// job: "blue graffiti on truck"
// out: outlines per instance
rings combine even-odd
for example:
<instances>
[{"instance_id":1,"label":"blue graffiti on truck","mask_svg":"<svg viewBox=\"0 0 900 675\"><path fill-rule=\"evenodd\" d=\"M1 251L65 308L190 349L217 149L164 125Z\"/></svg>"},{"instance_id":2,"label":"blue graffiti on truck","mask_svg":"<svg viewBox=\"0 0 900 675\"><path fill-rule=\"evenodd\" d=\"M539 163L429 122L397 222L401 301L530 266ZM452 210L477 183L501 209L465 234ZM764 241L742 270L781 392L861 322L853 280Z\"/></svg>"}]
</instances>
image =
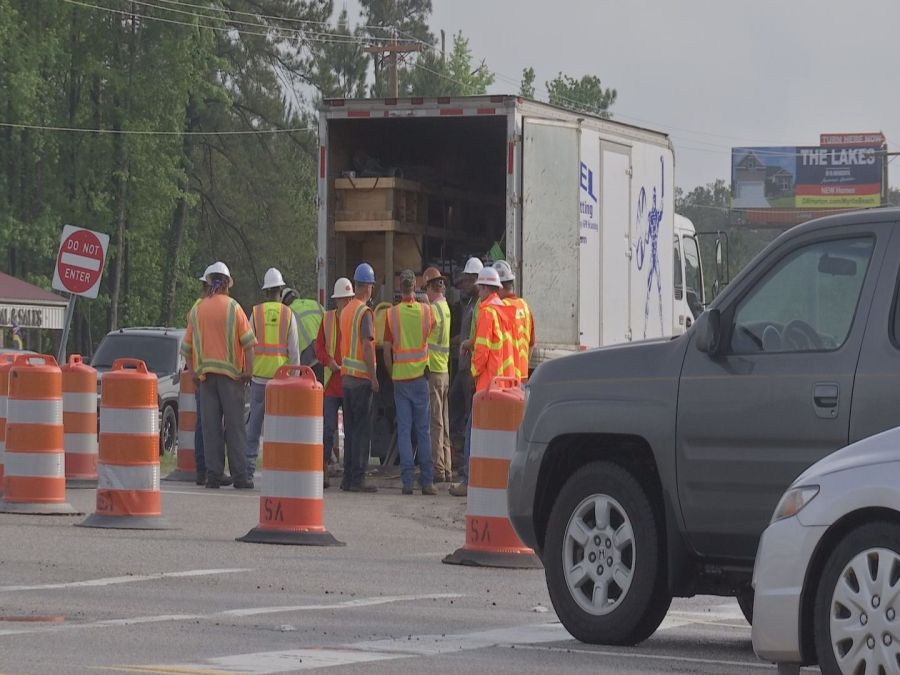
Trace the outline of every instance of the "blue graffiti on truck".
<instances>
[{"instance_id":1,"label":"blue graffiti on truck","mask_svg":"<svg viewBox=\"0 0 900 675\"><path fill-rule=\"evenodd\" d=\"M639 232L644 227L644 234L638 238L636 245L636 261L638 270L643 271L646 262L647 267L646 278L646 294L644 312L644 322L643 337L646 338L650 315L651 299L655 282L661 334L665 334L663 323L663 310L662 289L659 256L659 235L663 214L664 190L664 159L660 155L661 175L659 206L657 204L657 191L655 185L652 189L652 207L647 211L647 191L643 185L638 195L636 224ZM646 216L646 226L642 223ZM647 259L649 246L649 262Z\"/></svg>"}]
</instances>

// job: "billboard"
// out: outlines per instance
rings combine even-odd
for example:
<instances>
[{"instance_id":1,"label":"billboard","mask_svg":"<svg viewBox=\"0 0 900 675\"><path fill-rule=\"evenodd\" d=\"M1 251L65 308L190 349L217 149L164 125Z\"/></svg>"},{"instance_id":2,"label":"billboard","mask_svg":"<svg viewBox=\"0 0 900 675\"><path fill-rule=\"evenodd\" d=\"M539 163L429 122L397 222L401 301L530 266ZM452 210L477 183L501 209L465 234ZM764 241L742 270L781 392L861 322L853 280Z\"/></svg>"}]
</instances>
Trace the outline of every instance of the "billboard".
<instances>
[{"instance_id":1,"label":"billboard","mask_svg":"<svg viewBox=\"0 0 900 675\"><path fill-rule=\"evenodd\" d=\"M744 147L732 148L732 208L739 209L834 209L880 206L881 202L884 154L881 148L856 146L790 147Z\"/></svg>"}]
</instances>

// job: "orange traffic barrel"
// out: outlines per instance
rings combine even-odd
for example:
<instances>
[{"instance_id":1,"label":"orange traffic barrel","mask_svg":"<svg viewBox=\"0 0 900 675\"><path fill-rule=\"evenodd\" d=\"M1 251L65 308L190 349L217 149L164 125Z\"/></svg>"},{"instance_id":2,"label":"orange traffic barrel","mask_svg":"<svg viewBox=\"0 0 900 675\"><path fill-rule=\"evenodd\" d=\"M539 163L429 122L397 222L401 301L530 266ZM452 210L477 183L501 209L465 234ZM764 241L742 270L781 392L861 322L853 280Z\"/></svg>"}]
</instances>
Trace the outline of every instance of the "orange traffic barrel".
<instances>
[{"instance_id":1,"label":"orange traffic barrel","mask_svg":"<svg viewBox=\"0 0 900 675\"><path fill-rule=\"evenodd\" d=\"M195 389L192 373L186 368L180 373L180 386L178 402L178 446L176 458L176 468L162 480L173 481L193 482L196 477L195 444L195 435L197 416Z\"/></svg>"},{"instance_id":2,"label":"orange traffic barrel","mask_svg":"<svg viewBox=\"0 0 900 675\"><path fill-rule=\"evenodd\" d=\"M157 376L148 371L144 362L137 359L116 359L110 371L102 375L98 477L95 513L82 522L80 526L125 529L171 529L161 514L159 447L159 418L157 398Z\"/></svg>"},{"instance_id":3,"label":"orange traffic barrel","mask_svg":"<svg viewBox=\"0 0 900 675\"><path fill-rule=\"evenodd\" d=\"M46 515L78 514L66 501L65 460L63 442L63 424L61 371L53 357L44 355L18 355L9 371L8 382L6 441L4 464L4 501L0 503L0 512Z\"/></svg>"},{"instance_id":4,"label":"orange traffic barrel","mask_svg":"<svg viewBox=\"0 0 900 675\"><path fill-rule=\"evenodd\" d=\"M476 394L473 399L467 502L465 521L466 544L442 560L448 564L511 568L539 568L542 564L532 549L526 547L515 532L509 519L507 496L509 467L515 450L517 430L524 414L524 394L516 378L495 378L487 389Z\"/></svg>"},{"instance_id":5,"label":"orange traffic barrel","mask_svg":"<svg viewBox=\"0 0 900 675\"><path fill-rule=\"evenodd\" d=\"M97 371L83 362L81 355L71 355L67 364L61 366L62 375L63 417L66 485L69 488L94 488L97 484L98 431L97 396Z\"/></svg>"},{"instance_id":6,"label":"orange traffic barrel","mask_svg":"<svg viewBox=\"0 0 900 675\"><path fill-rule=\"evenodd\" d=\"M245 542L296 545L343 546L324 528L323 472L323 389L309 366L288 366L280 368L266 386L263 449L263 467L258 526L237 540ZM299 373L299 378L290 374Z\"/></svg>"},{"instance_id":7,"label":"orange traffic barrel","mask_svg":"<svg viewBox=\"0 0 900 675\"><path fill-rule=\"evenodd\" d=\"M4 353L0 355L0 498L3 494L3 482L6 429L7 400L8 394L8 378L9 372L15 359L15 354Z\"/></svg>"}]
</instances>

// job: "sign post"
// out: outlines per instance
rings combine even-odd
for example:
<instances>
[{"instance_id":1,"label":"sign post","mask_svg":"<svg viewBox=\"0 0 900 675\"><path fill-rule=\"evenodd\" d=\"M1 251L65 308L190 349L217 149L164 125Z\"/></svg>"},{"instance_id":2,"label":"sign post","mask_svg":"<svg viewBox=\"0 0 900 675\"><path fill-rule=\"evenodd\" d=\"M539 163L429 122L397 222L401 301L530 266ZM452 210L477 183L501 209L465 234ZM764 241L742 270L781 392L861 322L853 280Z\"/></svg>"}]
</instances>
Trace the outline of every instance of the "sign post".
<instances>
[{"instance_id":1,"label":"sign post","mask_svg":"<svg viewBox=\"0 0 900 675\"><path fill-rule=\"evenodd\" d=\"M52 289L70 293L62 336L59 348L57 362L64 363L67 342L74 311L76 296L80 295L92 299L97 297L109 243L109 235L70 225L64 225L54 272Z\"/></svg>"}]
</instances>

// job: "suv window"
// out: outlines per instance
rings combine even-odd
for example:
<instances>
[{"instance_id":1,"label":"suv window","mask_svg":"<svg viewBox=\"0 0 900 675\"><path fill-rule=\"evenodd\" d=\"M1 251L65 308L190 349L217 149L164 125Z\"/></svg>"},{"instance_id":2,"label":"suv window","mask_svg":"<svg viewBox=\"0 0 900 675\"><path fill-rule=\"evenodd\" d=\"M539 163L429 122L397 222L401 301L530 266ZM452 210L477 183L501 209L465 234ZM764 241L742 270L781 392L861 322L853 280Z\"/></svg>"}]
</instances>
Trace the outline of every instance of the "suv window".
<instances>
[{"instance_id":1,"label":"suv window","mask_svg":"<svg viewBox=\"0 0 900 675\"><path fill-rule=\"evenodd\" d=\"M124 333L105 336L92 360L91 365L99 370L103 370L111 368L114 361L120 358L135 358L143 360L151 371L157 374L168 374L178 372L178 352L180 340L173 336L163 336L137 335Z\"/></svg>"},{"instance_id":2,"label":"suv window","mask_svg":"<svg viewBox=\"0 0 900 675\"><path fill-rule=\"evenodd\" d=\"M731 353L827 351L840 348L848 336L874 246L873 237L818 242L798 249L778 263L741 302L736 311L731 340Z\"/></svg>"},{"instance_id":3,"label":"suv window","mask_svg":"<svg viewBox=\"0 0 900 675\"><path fill-rule=\"evenodd\" d=\"M703 312L703 306L701 301L703 286L703 282L700 261L700 256L697 241L694 237L685 235L682 240L684 248L685 270L687 301L695 319Z\"/></svg>"}]
</instances>

